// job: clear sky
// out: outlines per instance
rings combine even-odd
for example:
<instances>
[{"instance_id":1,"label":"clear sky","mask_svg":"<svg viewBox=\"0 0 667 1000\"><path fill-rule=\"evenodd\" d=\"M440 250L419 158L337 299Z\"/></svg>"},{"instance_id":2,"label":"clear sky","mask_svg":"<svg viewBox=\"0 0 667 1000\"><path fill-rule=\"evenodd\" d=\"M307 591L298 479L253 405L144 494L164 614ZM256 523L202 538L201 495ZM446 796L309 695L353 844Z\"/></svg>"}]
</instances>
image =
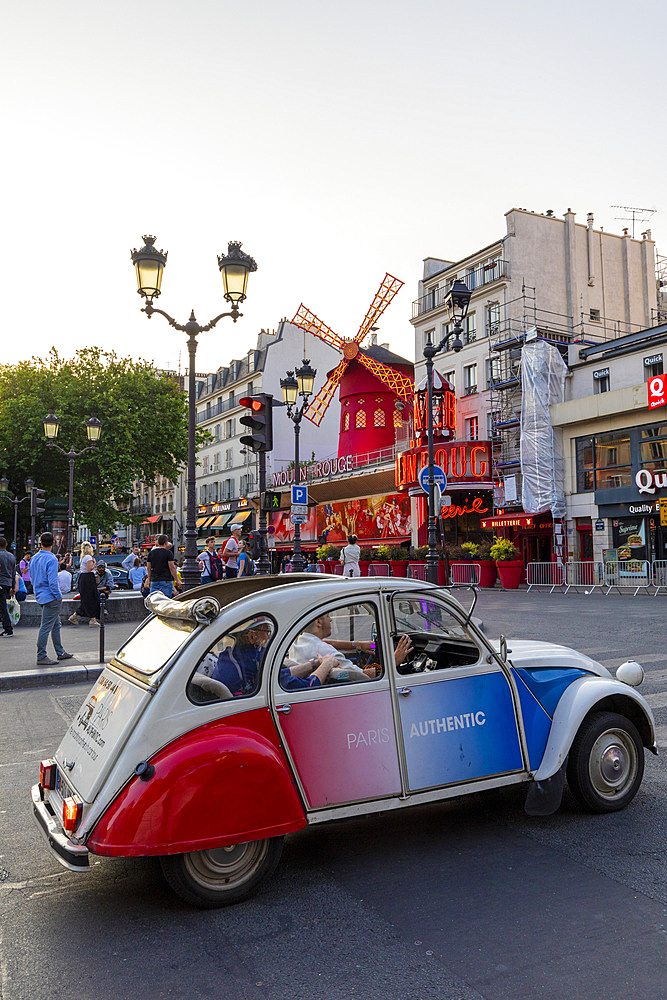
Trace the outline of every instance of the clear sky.
<instances>
[{"instance_id":1,"label":"clear sky","mask_svg":"<svg viewBox=\"0 0 667 1000\"><path fill-rule=\"evenodd\" d=\"M457 259L505 234L504 212L515 206L561 214L571 206L580 222L593 210L596 224L620 233L616 203L657 208L650 224L660 252L667 253L667 204L664 197L665 132L662 105L666 91L664 2L562 1L338 0L334 4L288 0L233 3L228 0L113 0L33 0L4 5L1 76L2 175L2 363L46 352L52 344L64 355L94 343L171 367L186 363L185 339L157 316L149 322L142 313L129 253L150 232L169 253L159 305L184 322L193 306L201 323L224 309L216 256L235 238L257 261L242 319L234 326L228 319L200 339L197 371L210 371L247 352L261 327L275 328L282 316L291 317L302 300L341 335L353 336L386 270L407 282L381 321L380 341L413 358L411 308L425 255Z\"/></svg>"}]
</instances>

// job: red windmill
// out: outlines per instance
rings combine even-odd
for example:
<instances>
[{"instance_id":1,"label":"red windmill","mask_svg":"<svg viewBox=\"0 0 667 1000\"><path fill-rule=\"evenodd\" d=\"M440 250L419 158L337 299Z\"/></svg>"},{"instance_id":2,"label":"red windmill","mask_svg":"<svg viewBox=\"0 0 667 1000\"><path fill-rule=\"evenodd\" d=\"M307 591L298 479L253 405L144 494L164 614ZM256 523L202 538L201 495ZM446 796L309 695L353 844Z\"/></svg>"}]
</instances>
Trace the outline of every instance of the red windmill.
<instances>
[{"instance_id":1,"label":"red windmill","mask_svg":"<svg viewBox=\"0 0 667 1000\"><path fill-rule=\"evenodd\" d=\"M361 349L361 343L404 284L387 272L355 337L349 340L341 337L325 324L313 313L301 304L294 317L292 323L341 351L343 358L305 412L306 417L319 426L349 363L354 360L366 367L370 373L382 381L389 390L405 402L411 400L414 390L414 383L412 379L375 359Z\"/></svg>"}]
</instances>

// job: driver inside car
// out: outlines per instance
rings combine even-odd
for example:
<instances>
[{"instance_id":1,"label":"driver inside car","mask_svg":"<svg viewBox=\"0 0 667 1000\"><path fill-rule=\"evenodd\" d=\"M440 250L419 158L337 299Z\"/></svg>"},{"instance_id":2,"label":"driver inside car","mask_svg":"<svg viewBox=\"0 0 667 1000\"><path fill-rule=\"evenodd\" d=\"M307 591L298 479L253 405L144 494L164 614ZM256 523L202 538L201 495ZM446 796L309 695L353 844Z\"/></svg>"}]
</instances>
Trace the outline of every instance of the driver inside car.
<instances>
[{"instance_id":1,"label":"driver inside car","mask_svg":"<svg viewBox=\"0 0 667 1000\"><path fill-rule=\"evenodd\" d=\"M373 679L376 675L375 668L362 669L345 656L344 652L371 652L375 644L370 641L360 641L331 639L332 619L328 613L324 613L313 620L298 637L290 649L286 663L299 663L313 658L334 656L338 662L330 672L329 680L346 680L363 681ZM396 665L400 665L413 649L409 636L403 634L398 641L394 654Z\"/></svg>"}]
</instances>

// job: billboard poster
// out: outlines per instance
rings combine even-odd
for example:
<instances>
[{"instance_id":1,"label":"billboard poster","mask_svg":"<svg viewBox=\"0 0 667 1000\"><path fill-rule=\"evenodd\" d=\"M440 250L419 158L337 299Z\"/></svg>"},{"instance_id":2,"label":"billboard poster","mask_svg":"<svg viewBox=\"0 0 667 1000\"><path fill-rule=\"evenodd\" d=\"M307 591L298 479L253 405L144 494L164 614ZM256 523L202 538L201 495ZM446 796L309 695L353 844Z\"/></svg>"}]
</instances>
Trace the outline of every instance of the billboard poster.
<instances>
[{"instance_id":1,"label":"billboard poster","mask_svg":"<svg viewBox=\"0 0 667 1000\"><path fill-rule=\"evenodd\" d=\"M291 515L290 510L284 510L279 512L275 512L268 515L269 523L273 528L273 532L269 534L269 546L274 547L294 543L294 526L291 522ZM307 520L301 524L301 542L315 543L317 539L317 526L316 507L309 508Z\"/></svg>"},{"instance_id":2,"label":"billboard poster","mask_svg":"<svg viewBox=\"0 0 667 1000\"><path fill-rule=\"evenodd\" d=\"M355 534L360 545L394 539L409 539L411 529L410 506L410 497L406 494L392 494L323 504L317 507L317 536L329 543L345 542L349 534Z\"/></svg>"},{"instance_id":3,"label":"billboard poster","mask_svg":"<svg viewBox=\"0 0 667 1000\"><path fill-rule=\"evenodd\" d=\"M645 520L641 518L620 518L614 520L612 526L614 546L617 550L617 560L621 563L631 560L643 560L647 559L646 546Z\"/></svg>"}]
</instances>

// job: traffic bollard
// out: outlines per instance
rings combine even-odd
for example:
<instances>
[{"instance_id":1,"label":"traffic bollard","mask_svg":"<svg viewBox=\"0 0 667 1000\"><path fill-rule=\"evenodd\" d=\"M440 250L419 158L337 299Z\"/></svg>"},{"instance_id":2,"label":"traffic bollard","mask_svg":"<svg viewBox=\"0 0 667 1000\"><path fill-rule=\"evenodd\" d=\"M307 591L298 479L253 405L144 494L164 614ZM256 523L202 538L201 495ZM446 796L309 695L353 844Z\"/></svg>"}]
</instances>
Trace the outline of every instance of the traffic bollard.
<instances>
[{"instance_id":1,"label":"traffic bollard","mask_svg":"<svg viewBox=\"0 0 667 1000\"><path fill-rule=\"evenodd\" d=\"M100 622L99 637L99 663L104 665L105 659L105 613L106 595L100 592L100 601L99 618Z\"/></svg>"}]
</instances>

